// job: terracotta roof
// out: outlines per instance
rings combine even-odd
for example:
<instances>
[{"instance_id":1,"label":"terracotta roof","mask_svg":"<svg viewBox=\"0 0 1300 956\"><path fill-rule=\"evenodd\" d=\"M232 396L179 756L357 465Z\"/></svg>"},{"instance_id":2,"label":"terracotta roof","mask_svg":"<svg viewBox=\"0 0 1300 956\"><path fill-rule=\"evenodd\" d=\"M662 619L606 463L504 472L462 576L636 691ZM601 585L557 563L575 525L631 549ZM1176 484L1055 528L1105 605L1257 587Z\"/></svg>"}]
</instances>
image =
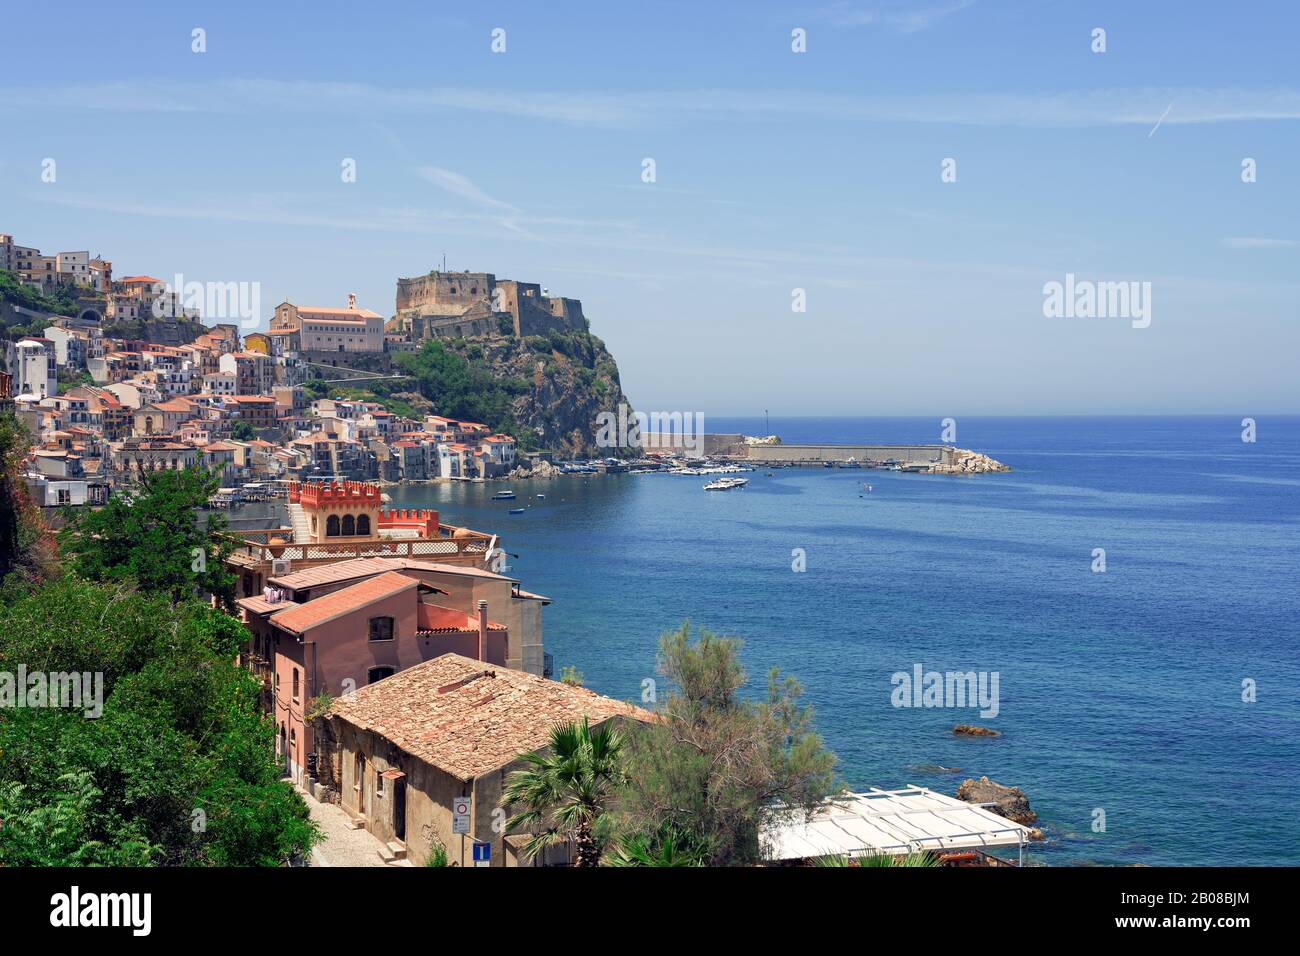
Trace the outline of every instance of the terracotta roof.
<instances>
[{"instance_id":1,"label":"terracotta roof","mask_svg":"<svg viewBox=\"0 0 1300 956\"><path fill-rule=\"evenodd\" d=\"M271 621L283 629L300 634L373 603L419 586L417 579L391 571L273 615Z\"/></svg>"},{"instance_id":2,"label":"terracotta roof","mask_svg":"<svg viewBox=\"0 0 1300 956\"><path fill-rule=\"evenodd\" d=\"M193 410L193 403L185 399L177 397L163 402L154 403L154 407L162 411L169 412L188 412Z\"/></svg>"},{"instance_id":3,"label":"terracotta roof","mask_svg":"<svg viewBox=\"0 0 1300 956\"><path fill-rule=\"evenodd\" d=\"M438 605L420 604L417 609L417 633L478 632L478 620L476 615L467 614L462 611ZM506 626L489 620L488 627L490 631L507 631Z\"/></svg>"},{"instance_id":4,"label":"terracotta roof","mask_svg":"<svg viewBox=\"0 0 1300 956\"><path fill-rule=\"evenodd\" d=\"M447 654L402 671L335 700L329 715L379 734L409 754L466 781L511 764L520 754L546 747L551 726L587 718L599 722L619 715L647 721L654 718L649 712L581 688L477 661L455 654Z\"/></svg>"}]
</instances>

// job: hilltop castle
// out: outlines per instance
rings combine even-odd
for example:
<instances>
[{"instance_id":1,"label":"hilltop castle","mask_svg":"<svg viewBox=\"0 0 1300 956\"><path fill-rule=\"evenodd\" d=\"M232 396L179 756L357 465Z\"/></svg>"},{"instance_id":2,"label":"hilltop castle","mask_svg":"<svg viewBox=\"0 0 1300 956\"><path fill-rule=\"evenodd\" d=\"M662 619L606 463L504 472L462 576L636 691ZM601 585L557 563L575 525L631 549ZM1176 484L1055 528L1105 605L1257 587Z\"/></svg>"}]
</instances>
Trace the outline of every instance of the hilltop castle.
<instances>
[{"instance_id":1,"label":"hilltop castle","mask_svg":"<svg viewBox=\"0 0 1300 956\"><path fill-rule=\"evenodd\" d=\"M428 338L457 338L500 333L508 320L515 336L546 334L553 331L587 330L588 326L579 300L552 296L537 284L497 278L489 273L431 271L428 275L397 279L395 317L387 323L386 331L390 344L402 341L415 345Z\"/></svg>"}]
</instances>

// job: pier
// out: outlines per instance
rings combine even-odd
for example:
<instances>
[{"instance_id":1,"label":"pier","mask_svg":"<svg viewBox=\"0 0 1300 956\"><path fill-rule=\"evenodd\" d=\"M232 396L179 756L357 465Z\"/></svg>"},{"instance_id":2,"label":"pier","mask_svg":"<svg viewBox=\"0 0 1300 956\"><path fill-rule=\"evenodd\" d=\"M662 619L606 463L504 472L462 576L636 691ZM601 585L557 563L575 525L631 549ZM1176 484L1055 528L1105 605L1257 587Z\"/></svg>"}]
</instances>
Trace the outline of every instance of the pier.
<instances>
[{"instance_id":1,"label":"pier","mask_svg":"<svg viewBox=\"0 0 1300 956\"><path fill-rule=\"evenodd\" d=\"M911 466L951 465L958 450L955 446L938 444L912 445L871 444L857 445L844 445L782 444L778 445L755 445L743 446L746 454L733 456L744 458L752 464L814 467L839 466L854 463L864 465L868 463L895 463L904 468Z\"/></svg>"}]
</instances>

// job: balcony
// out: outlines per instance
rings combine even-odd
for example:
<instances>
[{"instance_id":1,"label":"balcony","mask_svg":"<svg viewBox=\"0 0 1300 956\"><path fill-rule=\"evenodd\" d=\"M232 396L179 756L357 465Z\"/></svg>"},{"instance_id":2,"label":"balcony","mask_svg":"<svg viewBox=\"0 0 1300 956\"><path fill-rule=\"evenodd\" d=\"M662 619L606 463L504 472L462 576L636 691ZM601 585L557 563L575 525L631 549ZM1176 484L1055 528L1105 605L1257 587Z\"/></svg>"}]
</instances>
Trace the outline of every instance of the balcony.
<instances>
[{"instance_id":1,"label":"balcony","mask_svg":"<svg viewBox=\"0 0 1300 956\"><path fill-rule=\"evenodd\" d=\"M368 538L317 543L313 542L294 543L292 529L271 529L248 531L227 531L222 534L235 545L231 561L245 567L268 565L275 559L286 560L295 568L369 557L398 558L483 567L493 546L494 536L469 529L439 526L439 536L435 538ZM271 546L268 542L277 536L290 543Z\"/></svg>"}]
</instances>

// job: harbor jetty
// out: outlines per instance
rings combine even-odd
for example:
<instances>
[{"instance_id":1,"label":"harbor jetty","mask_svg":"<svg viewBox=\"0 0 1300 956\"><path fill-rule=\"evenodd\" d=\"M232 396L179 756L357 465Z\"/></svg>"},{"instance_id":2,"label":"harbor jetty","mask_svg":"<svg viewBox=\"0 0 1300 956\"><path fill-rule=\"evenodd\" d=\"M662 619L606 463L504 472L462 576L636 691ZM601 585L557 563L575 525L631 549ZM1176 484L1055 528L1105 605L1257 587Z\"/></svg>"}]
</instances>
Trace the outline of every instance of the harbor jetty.
<instances>
[{"instance_id":1,"label":"harbor jetty","mask_svg":"<svg viewBox=\"0 0 1300 956\"><path fill-rule=\"evenodd\" d=\"M927 474L968 475L1011 471L1010 467L984 454L947 444L784 444L775 436L756 438L739 434L704 434L702 438L702 457L714 460L723 459L744 462L752 467L816 467L873 468ZM671 435L645 435L647 448L661 448L671 453L674 443Z\"/></svg>"}]
</instances>

